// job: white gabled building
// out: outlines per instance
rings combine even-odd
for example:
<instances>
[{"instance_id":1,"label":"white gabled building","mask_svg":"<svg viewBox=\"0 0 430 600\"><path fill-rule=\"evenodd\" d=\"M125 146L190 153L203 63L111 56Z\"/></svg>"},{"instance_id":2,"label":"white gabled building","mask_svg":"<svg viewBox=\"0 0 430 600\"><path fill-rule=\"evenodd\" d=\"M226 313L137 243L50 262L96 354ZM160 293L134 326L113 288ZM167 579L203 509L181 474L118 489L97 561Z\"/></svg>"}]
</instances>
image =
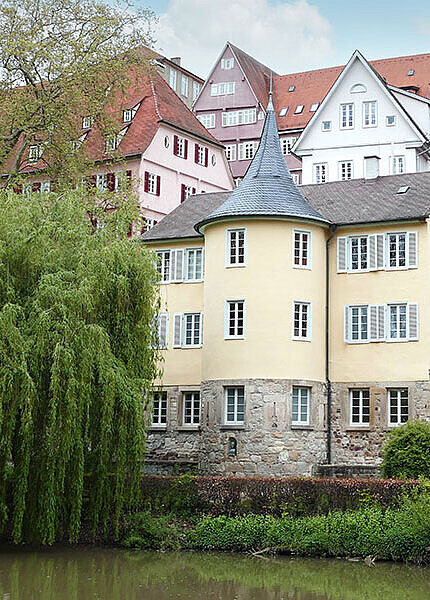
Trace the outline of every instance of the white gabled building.
<instances>
[{"instance_id":1,"label":"white gabled building","mask_svg":"<svg viewBox=\"0 0 430 600\"><path fill-rule=\"evenodd\" d=\"M405 90L388 84L359 52L355 51L293 148L293 152L302 159L302 183L307 184L361 178L372 178L377 176L426 171L430 170L430 100L415 93L413 89Z\"/></svg>"}]
</instances>

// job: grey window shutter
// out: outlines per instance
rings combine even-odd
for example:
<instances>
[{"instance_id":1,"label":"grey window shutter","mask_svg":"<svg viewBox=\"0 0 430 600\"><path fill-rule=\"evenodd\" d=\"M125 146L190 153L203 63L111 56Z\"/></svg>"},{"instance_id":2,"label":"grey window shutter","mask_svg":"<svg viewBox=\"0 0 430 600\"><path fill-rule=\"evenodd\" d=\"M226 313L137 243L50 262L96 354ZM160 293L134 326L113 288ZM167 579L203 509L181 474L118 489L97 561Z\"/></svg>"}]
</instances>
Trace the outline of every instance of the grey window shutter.
<instances>
[{"instance_id":1,"label":"grey window shutter","mask_svg":"<svg viewBox=\"0 0 430 600\"><path fill-rule=\"evenodd\" d=\"M200 335L199 344L202 345L203 343L203 313L200 313Z\"/></svg>"},{"instance_id":2,"label":"grey window shutter","mask_svg":"<svg viewBox=\"0 0 430 600\"><path fill-rule=\"evenodd\" d=\"M409 265L408 263L409 268L416 268L418 263L417 256L417 250L418 252L417 243L417 232L408 232L408 257Z\"/></svg>"},{"instance_id":3,"label":"grey window shutter","mask_svg":"<svg viewBox=\"0 0 430 600\"><path fill-rule=\"evenodd\" d=\"M377 265L376 242L376 236L374 233L373 235L369 235L368 240L368 259L369 269L371 270L375 270L377 269Z\"/></svg>"},{"instance_id":4,"label":"grey window shutter","mask_svg":"<svg viewBox=\"0 0 430 600\"><path fill-rule=\"evenodd\" d=\"M167 348L168 344L168 313L164 313L159 315L159 348Z\"/></svg>"},{"instance_id":5,"label":"grey window shutter","mask_svg":"<svg viewBox=\"0 0 430 600\"><path fill-rule=\"evenodd\" d=\"M349 313L350 311L349 306L345 306L344 315L344 340L345 342L349 342L350 338L349 325Z\"/></svg>"},{"instance_id":6,"label":"grey window shutter","mask_svg":"<svg viewBox=\"0 0 430 600\"><path fill-rule=\"evenodd\" d=\"M385 234L376 234L376 269L385 269Z\"/></svg>"},{"instance_id":7,"label":"grey window shutter","mask_svg":"<svg viewBox=\"0 0 430 600\"><path fill-rule=\"evenodd\" d=\"M346 253L347 249L347 237L338 237L337 242L337 272L346 272L347 268L347 257Z\"/></svg>"},{"instance_id":8,"label":"grey window shutter","mask_svg":"<svg viewBox=\"0 0 430 600\"><path fill-rule=\"evenodd\" d=\"M176 348L180 348L182 345L182 327L183 315L181 314L175 314L174 317L174 322L173 343L173 347Z\"/></svg>"},{"instance_id":9,"label":"grey window shutter","mask_svg":"<svg viewBox=\"0 0 430 600\"><path fill-rule=\"evenodd\" d=\"M378 308L380 308L376 305L371 305L369 306L370 316L370 340L373 341L377 341L378 339Z\"/></svg>"},{"instance_id":10,"label":"grey window shutter","mask_svg":"<svg viewBox=\"0 0 430 600\"><path fill-rule=\"evenodd\" d=\"M176 250L171 250L171 275L170 280L175 282L179 282L183 281L183 255L184 251L181 249Z\"/></svg>"},{"instance_id":11,"label":"grey window shutter","mask_svg":"<svg viewBox=\"0 0 430 600\"><path fill-rule=\"evenodd\" d=\"M418 312L418 303L408 303L408 312L409 334L409 340L419 340Z\"/></svg>"},{"instance_id":12,"label":"grey window shutter","mask_svg":"<svg viewBox=\"0 0 430 600\"><path fill-rule=\"evenodd\" d=\"M378 340L380 341L384 341L386 337L385 314L386 316L386 306L384 305L378 305L377 310L378 308Z\"/></svg>"}]
</instances>

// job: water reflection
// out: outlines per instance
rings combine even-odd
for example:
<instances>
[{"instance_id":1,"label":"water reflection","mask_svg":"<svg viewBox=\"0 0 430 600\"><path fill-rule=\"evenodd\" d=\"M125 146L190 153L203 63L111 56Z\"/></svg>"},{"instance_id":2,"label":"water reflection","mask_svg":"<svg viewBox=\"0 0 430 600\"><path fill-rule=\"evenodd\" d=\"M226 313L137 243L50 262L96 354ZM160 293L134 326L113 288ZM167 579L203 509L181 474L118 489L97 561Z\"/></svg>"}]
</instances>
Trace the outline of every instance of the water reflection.
<instances>
[{"instance_id":1,"label":"water reflection","mask_svg":"<svg viewBox=\"0 0 430 600\"><path fill-rule=\"evenodd\" d=\"M279 558L267 560L242 556L183 553L166 554L108 549L58 549L42 552L21 551L8 549L0 551L0 600L80 600L84 599L123 600L421 600L430 599L430 570L396 564L380 563L370 567L363 564L340 561Z\"/></svg>"}]
</instances>

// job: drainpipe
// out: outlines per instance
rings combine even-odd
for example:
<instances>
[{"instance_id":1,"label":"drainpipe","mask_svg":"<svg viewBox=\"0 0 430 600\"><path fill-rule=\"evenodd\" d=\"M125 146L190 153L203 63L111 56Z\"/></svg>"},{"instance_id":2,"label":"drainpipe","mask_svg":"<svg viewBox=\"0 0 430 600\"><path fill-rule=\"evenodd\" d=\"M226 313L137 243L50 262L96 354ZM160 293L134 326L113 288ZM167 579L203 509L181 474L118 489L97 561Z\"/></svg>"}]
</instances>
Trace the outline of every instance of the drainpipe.
<instances>
[{"instance_id":1,"label":"drainpipe","mask_svg":"<svg viewBox=\"0 0 430 600\"><path fill-rule=\"evenodd\" d=\"M336 225L330 225L330 235L326 242L326 305L325 309L326 314L325 327L325 374L327 386L327 421L326 460L327 464L331 464L331 447L332 431L331 427L332 405L332 387L330 377L329 358L329 353L330 349L329 345L330 313L330 283L329 279L330 275L330 243L334 236L336 229Z\"/></svg>"}]
</instances>

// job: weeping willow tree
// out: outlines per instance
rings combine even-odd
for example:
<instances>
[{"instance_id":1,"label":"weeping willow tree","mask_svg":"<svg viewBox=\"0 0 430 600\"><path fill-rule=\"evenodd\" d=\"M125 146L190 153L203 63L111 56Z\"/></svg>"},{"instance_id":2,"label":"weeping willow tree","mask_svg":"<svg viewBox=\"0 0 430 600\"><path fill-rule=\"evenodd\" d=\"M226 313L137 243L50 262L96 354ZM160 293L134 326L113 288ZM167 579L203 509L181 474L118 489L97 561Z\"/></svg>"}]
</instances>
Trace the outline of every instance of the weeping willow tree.
<instances>
[{"instance_id":1,"label":"weeping willow tree","mask_svg":"<svg viewBox=\"0 0 430 600\"><path fill-rule=\"evenodd\" d=\"M91 523L93 532L108 524L117 526L123 510L137 502L145 439L145 401L157 371L158 360L151 325L158 303L154 258L126 236L134 211L131 202L121 201L112 212L103 214L103 227L94 231L88 216L88 201L77 191L59 195L34 194L27 198L3 191L0 196L0 527L17 542L29 540L49 544L58 539L78 540L83 518ZM103 210L99 202L93 212Z\"/></svg>"}]
</instances>

